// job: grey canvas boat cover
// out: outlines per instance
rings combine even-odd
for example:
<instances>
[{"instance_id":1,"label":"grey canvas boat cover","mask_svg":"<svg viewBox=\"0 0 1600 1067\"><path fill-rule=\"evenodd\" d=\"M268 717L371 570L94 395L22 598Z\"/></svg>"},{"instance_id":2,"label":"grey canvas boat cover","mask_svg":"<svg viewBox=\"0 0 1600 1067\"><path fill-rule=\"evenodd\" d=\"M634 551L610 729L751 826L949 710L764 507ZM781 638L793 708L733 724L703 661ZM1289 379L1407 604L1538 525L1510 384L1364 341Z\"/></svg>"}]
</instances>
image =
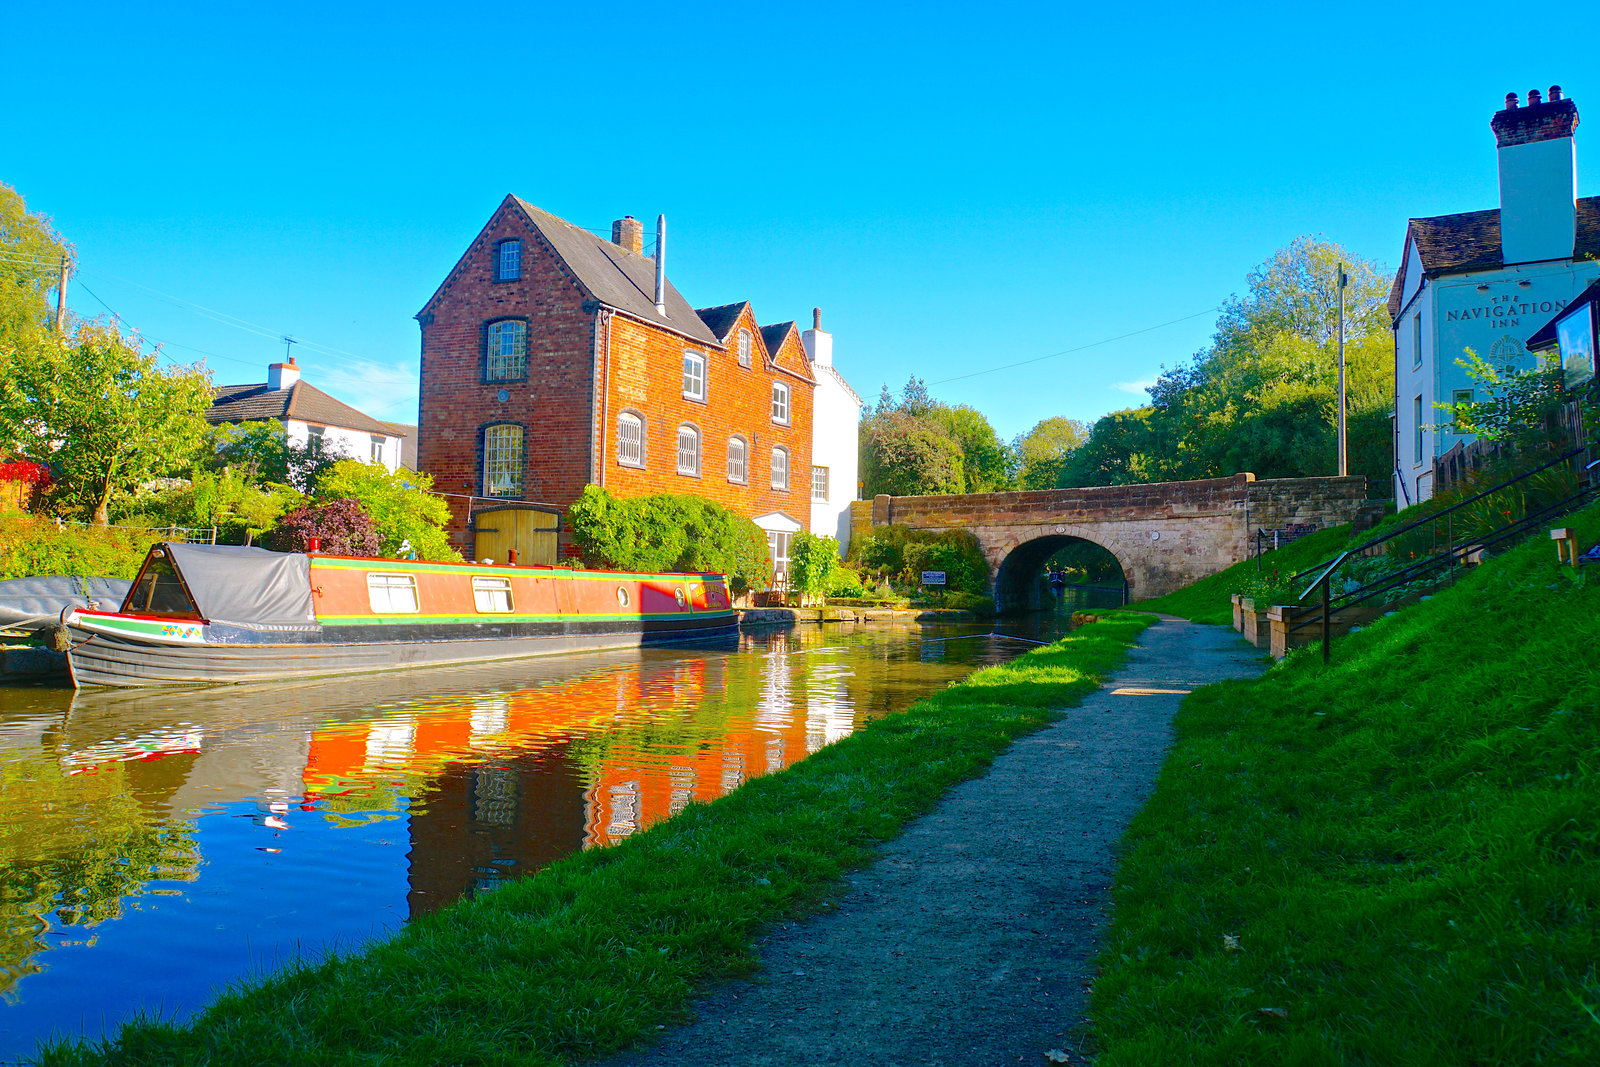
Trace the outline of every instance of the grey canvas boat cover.
<instances>
[{"instance_id":1,"label":"grey canvas boat cover","mask_svg":"<svg viewBox=\"0 0 1600 1067\"><path fill-rule=\"evenodd\" d=\"M89 608L91 599L99 610L115 610L124 600L132 584L130 580L98 577L62 576L41 576L0 581L0 628L35 630L57 625L64 608Z\"/></svg>"},{"instance_id":2,"label":"grey canvas boat cover","mask_svg":"<svg viewBox=\"0 0 1600 1067\"><path fill-rule=\"evenodd\" d=\"M282 553L253 547L206 545L177 542L162 545L193 598L199 614L210 623L229 623L258 629L309 630L317 628L312 602L308 556L298 553Z\"/></svg>"}]
</instances>

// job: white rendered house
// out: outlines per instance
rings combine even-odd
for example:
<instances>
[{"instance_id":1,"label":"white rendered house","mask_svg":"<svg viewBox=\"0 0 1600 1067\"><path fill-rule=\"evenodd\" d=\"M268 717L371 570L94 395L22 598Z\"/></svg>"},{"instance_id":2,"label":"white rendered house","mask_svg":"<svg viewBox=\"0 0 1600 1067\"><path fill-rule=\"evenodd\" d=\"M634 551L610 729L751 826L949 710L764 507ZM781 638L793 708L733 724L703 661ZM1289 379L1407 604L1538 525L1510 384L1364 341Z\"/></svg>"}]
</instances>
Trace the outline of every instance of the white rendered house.
<instances>
[{"instance_id":1,"label":"white rendered house","mask_svg":"<svg viewBox=\"0 0 1600 1067\"><path fill-rule=\"evenodd\" d=\"M268 365L268 382L213 387L213 405L206 414L212 424L276 420L283 423L289 443L304 447L311 437L320 437L328 450L341 456L384 465L391 473L401 467L404 429L372 418L300 379L300 369L292 360Z\"/></svg>"},{"instance_id":2,"label":"white rendered house","mask_svg":"<svg viewBox=\"0 0 1600 1067\"><path fill-rule=\"evenodd\" d=\"M863 401L833 366L832 335L822 330L820 309L813 309L813 328L802 333L802 341L816 381L814 397L810 531L814 534L837 537L841 558L847 549L850 535L850 503L856 499L858 483L859 421Z\"/></svg>"},{"instance_id":3,"label":"white rendered house","mask_svg":"<svg viewBox=\"0 0 1600 1067\"><path fill-rule=\"evenodd\" d=\"M1553 85L1546 100L1534 89L1523 107L1514 93L1490 122L1498 145L1500 208L1409 220L1402 262L1388 300L1395 345L1395 464L1391 489L1399 509L1432 497L1434 460L1470 436L1454 432L1439 404L1484 399L1460 362L1469 350L1502 370L1529 370L1536 364L1523 341L1575 298L1600 272L1600 197L1578 198L1573 134L1579 122L1576 106Z\"/></svg>"}]
</instances>

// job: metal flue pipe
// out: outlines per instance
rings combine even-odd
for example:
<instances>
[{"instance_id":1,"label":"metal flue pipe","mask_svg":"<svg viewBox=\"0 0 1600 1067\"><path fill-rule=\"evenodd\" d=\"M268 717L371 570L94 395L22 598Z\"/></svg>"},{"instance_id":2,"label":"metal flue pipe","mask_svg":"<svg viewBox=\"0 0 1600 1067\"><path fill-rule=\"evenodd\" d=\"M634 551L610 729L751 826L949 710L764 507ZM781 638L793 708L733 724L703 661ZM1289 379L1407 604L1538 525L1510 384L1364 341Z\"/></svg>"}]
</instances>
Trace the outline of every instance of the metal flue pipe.
<instances>
[{"instance_id":1,"label":"metal flue pipe","mask_svg":"<svg viewBox=\"0 0 1600 1067\"><path fill-rule=\"evenodd\" d=\"M666 226L664 214L659 214L658 219L657 244L655 258L655 304L657 312L664 317L667 315L666 305L665 245L666 241Z\"/></svg>"}]
</instances>

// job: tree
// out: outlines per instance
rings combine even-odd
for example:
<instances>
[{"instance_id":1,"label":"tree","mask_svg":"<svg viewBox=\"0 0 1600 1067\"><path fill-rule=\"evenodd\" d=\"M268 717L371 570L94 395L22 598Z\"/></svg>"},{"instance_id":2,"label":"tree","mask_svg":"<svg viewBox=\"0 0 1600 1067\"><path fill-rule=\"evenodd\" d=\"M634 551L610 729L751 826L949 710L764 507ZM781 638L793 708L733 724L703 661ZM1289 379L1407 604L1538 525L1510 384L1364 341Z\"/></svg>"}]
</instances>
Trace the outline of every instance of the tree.
<instances>
[{"instance_id":1,"label":"tree","mask_svg":"<svg viewBox=\"0 0 1600 1067\"><path fill-rule=\"evenodd\" d=\"M1450 415L1453 432L1475 435L1487 441L1506 441L1521 447L1546 446L1556 443L1560 433L1556 421L1559 409L1566 400L1562 367L1558 359L1542 358L1537 367L1524 371L1504 371L1484 360L1469 348L1464 359L1457 361L1482 392L1485 399L1461 403L1438 403L1437 407Z\"/></svg>"},{"instance_id":2,"label":"tree","mask_svg":"<svg viewBox=\"0 0 1600 1067\"><path fill-rule=\"evenodd\" d=\"M319 540L319 551L330 554L373 558L380 554L382 541L371 518L354 498L341 498L320 503L303 505L285 514L271 535L272 547L283 552L308 552L312 537Z\"/></svg>"},{"instance_id":3,"label":"tree","mask_svg":"<svg viewBox=\"0 0 1600 1067\"><path fill-rule=\"evenodd\" d=\"M1068 456L1058 477L1058 487L1066 487L1135 484L1152 481L1150 453L1152 438L1150 421L1155 409L1147 407L1110 413L1095 422L1087 440Z\"/></svg>"},{"instance_id":4,"label":"tree","mask_svg":"<svg viewBox=\"0 0 1600 1067\"><path fill-rule=\"evenodd\" d=\"M109 522L109 503L115 494L129 492L148 479L187 467L209 433L205 415L212 402L207 376L196 368L158 368L156 354L143 354L136 336L125 340L114 327L103 323L80 323L69 341L50 338L12 352L8 372L0 376L0 449L49 464L58 478L52 497L103 525Z\"/></svg>"},{"instance_id":5,"label":"tree","mask_svg":"<svg viewBox=\"0 0 1600 1067\"><path fill-rule=\"evenodd\" d=\"M913 495L966 492L961 451L956 442L935 428L904 412L893 411L885 414L875 414L861 423L860 472L866 494Z\"/></svg>"},{"instance_id":6,"label":"tree","mask_svg":"<svg viewBox=\"0 0 1600 1067\"><path fill-rule=\"evenodd\" d=\"M17 352L33 350L50 331L52 312L48 296L58 283L60 267L64 260L70 272L74 262L73 249L55 232L46 216L28 212L23 197L10 185L0 182L0 253L0 319L0 375Z\"/></svg>"},{"instance_id":7,"label":"tree","mask_svg":"<svg viewBox=\"0 0 1600 1067\"><path fill-rule=\"evenodd\" d=\"M961 452L965 491L970 493L1003 491L1012 487L1014 459L1012 451L1001 441L986 417L974 408L963 404L952 407L937 405L930 408L923 421L939 428L957 445Z\"/></svg>"},{"instance_id":8,"label":"tree","mask_svg":"<svg viewBox=\"0 0 1600 1067\"><path fill-rule=\"evenodd\" d=\"M445 528L451 518L448 506L443 498L431 492L433 482L431 476L407 470L392 472L382 465L344 458L333 463L317 481L315 499L321 501L348 498L356 499L370 516L382 542L380 552L387 556L398 556L408 546L420 559L458 561L462 556L450 545Z\"/></svg>"},{"instance_id":9,"label":"tree","mask_svg":"<svg viewBox=\"0 0 1600 1067\"><path fill-rule=\"evenodd\" d=\"M826 597L839 561L837 539L802 531L792 535L789 554L789 577L791 587L800 592L804 601L815 603Z\"/></svg>"},{"instance_id":10,"label":"tree","mask_svg":"<svg viewBox=\"0 0 1600 1067\"><path fill-rule=\"evenodd\" d=\"M1058 486L1067 460L1073 452L1088 440L1089 428L1080 421L1058 416L1041 420L1027 433L1017 437L1011 446L1018 465L1017 484L1020 489L1050 489Z\"/></svg>"}]
</instances>

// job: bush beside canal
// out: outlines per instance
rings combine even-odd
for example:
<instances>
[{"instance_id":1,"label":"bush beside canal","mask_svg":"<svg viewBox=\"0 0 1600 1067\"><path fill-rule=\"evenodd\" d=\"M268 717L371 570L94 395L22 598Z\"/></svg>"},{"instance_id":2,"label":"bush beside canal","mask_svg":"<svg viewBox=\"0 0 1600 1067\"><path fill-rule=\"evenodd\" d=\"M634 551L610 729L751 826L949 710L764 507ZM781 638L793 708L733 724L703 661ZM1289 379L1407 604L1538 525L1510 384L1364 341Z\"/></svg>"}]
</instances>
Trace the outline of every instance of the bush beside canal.
<instances>
[{"instance_id":1,"label":"bush beside canal","mask_svg":"<svg viewBox=\"0 0 1600 1067\"><path fill-rule=\"evenodd\" d=\"M1600 670L1591 652L1600 638L1600 569L1559 566L1551 543L1540 538L1485 564L1452 588L1335 643L1332 666L1323 666L1319 648L1297 653L1256 681L1211 685L1188 698L1176 721L1179 737L1150 803L1133 824L1116 881L1116 909L1091 1007L1104 1067L1155 1064L1570 1064L1600 1062L1600 776ZM1556 523L1577 528L1583 546L1600 540L1600 507Z\"/></svg>"},{"instance_id":2,"label":"bush beside canal","mask_svg":"<svg viewBox=\"0 0 1600 1067\"><path fill-rule=\"evenodd\" d=\"M847 871L873 861L876 845L896 835L954 785L982 772L1011 741L1048 723L1095 688L1119 663L1150 617L1118 612L1004 665L987 668L893 717L879 720L779 773L757 778L712 804L696 805L616 846L578 853L532 876L416 920L392 937L358 953L294 967L224 994L189 1025L130 1022L107 1047L59 1044L41 1053L44 1064L183 1064L218 1063L555 1064L615 1051L685 1017L689 998L707 983L753 970L752 939L770 924L824 907Z\"/></svg>"},{"instance_id":3,"label":"bush beside canal","mask_svg":"<svg viewBox=\"0 0 1600 1067\"><path fill-rule=\"evenodd\" d=\"M0 512L0 580L45 575L96 576L133 579L151 546L167 535L147 531L99 527L58 527L55 520L37 516Z\"/></svg>"}]
</instances>

